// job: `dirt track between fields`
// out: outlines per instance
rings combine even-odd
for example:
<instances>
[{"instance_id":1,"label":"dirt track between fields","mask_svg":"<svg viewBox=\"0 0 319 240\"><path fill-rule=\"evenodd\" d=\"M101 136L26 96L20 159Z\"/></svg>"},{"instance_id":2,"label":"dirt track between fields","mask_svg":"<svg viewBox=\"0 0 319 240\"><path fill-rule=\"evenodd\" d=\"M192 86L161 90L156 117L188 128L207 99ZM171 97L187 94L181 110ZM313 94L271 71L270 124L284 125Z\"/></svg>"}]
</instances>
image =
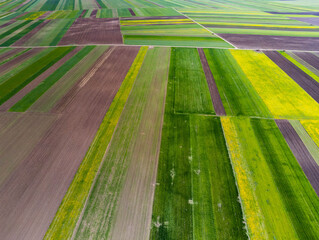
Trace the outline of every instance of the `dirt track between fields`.
<instances>
[{"instance_id":1,"label":"dirt track between fields","mask_svg":"<svg viewBox=\"0 0 319 240\"><path fill-rule=\"evenodd\" d=\"M237 47L243 49L259 49L282 50L296 50L315 51L319 50L319 38L313 37L300 37L278 36L257 35L235 34L217 34L228 41Z\"/></svg>"},{"instance_id":2,"label":"dirt track between fields","mask_svg":"<svg viewBox=\"0 0 319 240\"><path fill-rule=\"evenodd\" d=\"M319 83L304 72L294 64L287 59L278 52L272 51L264 51L265 54L277 65L289 76L301 87L315 100L319 103Z\"/></svg>"},{"instance_id":3,"label":"dirt track between fields","mask_svg":"<svg viewBox=\"0 0 319 240\"><path fill-rule=\"evenodd\" d=\"M221 116L225 116L226 114L218 89L215 81L211 71L210 69L205 55L203 49L199 48L198 50L199 54L203 69L205 74L209 89L215 112L216 112L217 115Z\"/></svg>"},{"instance_id":4,"label":"dirt track between fields","mask_svg":"<svg viewBox=\"0 0 319 240\"><path fill-rule=\"evenodd\" d=\"M78 84L78 89L69 96L68 104L64 106L62 115L53 124L41 140L32 151L20 164L10 176L0 189L0 239L5 240L36 239L42 239L60 204L62 199L70 184L106 112L128 71L138 52L139 47L116 47L100 67L88 80L85 85Z\"/></svg>"},{"instance_id":5,"label":"dirt track between fields","mask_svg":"<svg viewBox=\"0 0 319 240\"><path fill-rule=\"evenodd\" d=\"M95 18L89 17L91 18L79 18L75 20L75 21L62 38L58 45L86 44L106 44L110 43L117 44L122 44L122 37L120 29L119 18L111 18L107 19L99 18Z\"/></svg>"},{"instance_id":6,"label":"dirt track between fields","mask_svg":"<svg viewBox=\"0 0 319 240\"><path fill-rule=\"evenodd\" d=\"M285 139L295 157L299 163L305 174L318 196L319 196L319 167L311 155L293 127L289 122L288 120L275 120L277 125Z\"/></svg>"}]
</instances>

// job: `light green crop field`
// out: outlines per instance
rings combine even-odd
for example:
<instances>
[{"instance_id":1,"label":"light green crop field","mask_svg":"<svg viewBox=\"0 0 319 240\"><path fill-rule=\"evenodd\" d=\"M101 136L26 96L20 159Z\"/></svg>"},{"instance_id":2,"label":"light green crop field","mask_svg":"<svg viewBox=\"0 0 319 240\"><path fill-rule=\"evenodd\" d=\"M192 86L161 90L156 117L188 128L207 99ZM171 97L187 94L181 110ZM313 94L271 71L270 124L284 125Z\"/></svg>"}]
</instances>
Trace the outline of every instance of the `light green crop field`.
<instances>
[{"instance_id":1,"label":"light green crop field","mask_svg":"<svg viewBox=\"0 0 319 240\"><path fill-rule=\"evenodd\" d=\"M2 0L0 6L0 239L69 240L219 240L319 240L319 2L308 0L281 1L255 0Z\"/></svg>"}]
</instances>

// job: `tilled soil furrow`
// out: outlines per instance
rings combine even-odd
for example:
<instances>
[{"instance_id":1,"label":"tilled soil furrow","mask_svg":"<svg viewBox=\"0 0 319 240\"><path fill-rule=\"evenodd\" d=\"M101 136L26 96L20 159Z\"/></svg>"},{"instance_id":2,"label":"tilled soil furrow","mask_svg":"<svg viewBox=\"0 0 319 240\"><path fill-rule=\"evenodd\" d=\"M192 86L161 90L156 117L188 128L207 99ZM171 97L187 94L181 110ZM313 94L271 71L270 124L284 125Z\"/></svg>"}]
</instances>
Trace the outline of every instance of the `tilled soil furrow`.
<instances>
[{"instance_id":1,"label":"tilled soil furrow","mask_svg":"<svg viewBox=\"0 0 319 240\"><path fill-rule=\"evenodd\" d=\"M308 75L295 65L279 53L274 51L264 51L265 54L276 64L289 76L301 87L315 100L319 103L319 83L311 77Z\"/></svg>"},{"instance_id":2,"label":"tilled soil furrow","mask_svg":"<svg viewBox=\"0 0 319 240\"><path fill-rule=\"evenodd\" d=\"M206 78L210 93L213 104L216 114L221 116L225 116L226 114L217 86L211 71L208 64L206 57L202 48L198 48L199 55Z\"/></svg>"},{"instance_id":3,"label":"tilled soil furrow","mask_svg":"<svg viewBox=\"0 0 319 240\"><path fill-rule=\"evenodd\" d=\"M289 122L288 120L275 120L276 123L281 132L290 148L295 157L299 163L305 174L318 196L319 196L319 167L309 152L297 133Z\"/></svg>"},{"instance_id":4,"label":"tilled soil furrow","mask_svg":"<svg viewBox=\"0 0 319 240\"><path fill-rule=\"evenodd\" d=\"M311 53L303 52L294 52L294 54L309 64L315 68L319 70L319 58L315 55Z\"/></svg>"}]
</instances>

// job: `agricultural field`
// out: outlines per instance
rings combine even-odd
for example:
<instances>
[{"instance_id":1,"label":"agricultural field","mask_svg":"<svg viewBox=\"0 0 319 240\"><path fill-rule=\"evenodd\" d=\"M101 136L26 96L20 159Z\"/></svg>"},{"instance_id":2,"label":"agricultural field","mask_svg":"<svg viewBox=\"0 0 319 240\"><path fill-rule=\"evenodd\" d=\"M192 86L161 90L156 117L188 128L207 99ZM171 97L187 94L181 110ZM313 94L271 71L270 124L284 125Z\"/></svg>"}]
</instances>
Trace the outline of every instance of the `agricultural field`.
<instances>
[{"instance_id":1,"label":"agricultural field","mask_svg":"<svg viewBox=\"0 0 319 240\"><path fill-rule=\"evenodd\" d=\"M252 0L61 0L2 0L0 7L0 240L85 240L89 239L122 240L191 240L205 239L228 240L319 239L319 4L310 0L280 1Z\"/></svg>"}]
</instances>

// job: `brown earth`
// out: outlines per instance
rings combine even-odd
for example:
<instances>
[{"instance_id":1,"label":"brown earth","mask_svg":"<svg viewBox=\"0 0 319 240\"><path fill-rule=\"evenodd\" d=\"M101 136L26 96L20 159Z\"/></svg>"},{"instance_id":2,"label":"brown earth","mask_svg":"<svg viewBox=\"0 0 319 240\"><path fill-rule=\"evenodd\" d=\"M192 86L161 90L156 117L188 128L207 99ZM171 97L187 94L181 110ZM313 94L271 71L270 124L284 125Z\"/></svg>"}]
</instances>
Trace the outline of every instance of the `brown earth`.
<instances>
[{"instance_id":1,"label":"brown earth","mask_svg":"<svg viewBox=\"0 0 319 240\"><path fill-rule=\"evenodd\" d=\"M303 52L294 52L294 54L312 66L318 70L319 70L319 58L315 55L311 53Z\"/></svg>"},{"instance_id":2,"label":"brown earth","mask_svg":"<svg viewBox=\"0 0 319 240\"><path fill-rule=\"evenodd\" d=\"M5 23L0 26L0 29L10 25L11 24L17 21L14 20L11 20Z\"/></svg>"},{"instance_id":3,"label":"brown earth","mask_svg":"<svg viewBox=\"0 0 319 240\"><path fill-rule=\"evenodd\" d=\"M91 12L90 17L92 18L96 18L97 9L95 9Z\"/></svg>"},{"instance_id":4,"label":"brown earth","mask_svg":"<svg viewBox=\"0 0 319 240\"><path fill-rule=\"evenodd\" d=\"M272 51L264 51L265 54L277 65L291 78L302 88L315 100L319 103L319 83L299 68L294 64L287 59L278 52Z\"/></svg>"},{"instance_id":5,"label":"brown earth","mask_svg":"<svg viewBox=\"0 0 319 240\"><path fill-rule=\"evenodd\" d=\"M15 55L16 54L20 53L18 52L25 50L22 48L15 48L11 50L4 53L5 54L0 55L0 62L1 62Z\"/></svg>"},{"instance_id":6,"label":"brown earth","mask_svg":"<svg viewBox=\"0 0 319 240\"><path fill-rule=\"evenodd\" d=\"M52 20L44 20L44 21L33 29L28 33L21 38L12 45L13 46L21 46L23 45L40 30L50 22Z\"/></svg>"},{"instance_id":7,"label":"brown earth","mask_svg":"<svg viewBox=\"0 0 319 240\"><path fill-rule=\"evenodd\" d=\"M10 70L14 67L21 63L29 58L30 58L38 53L44 49L39 48L35 48L26 52L19 56L14 58L11 60L0 66L0 74L4 74L4 73L9 71Z\"/></svg>"},{"instance_id":8,"label":"brown earth","mask_svg":"<svg viewBox=\"0 0 319 240\"><path fill-rule=\"evenodd\" d=\"M288 120L275 120L277 125L285 139L295 157L299 163L305 174L318 196L319 196L319 167L296 132L293 127L289 122Z\"/></svg>"},{"instance_id":9,"label":"brown earth","mask_svg":"<svg viewBox=\"0 0 319 240\"><path fill-rule=\"evenodd\" d=\"M128 71L138 52L139 47L116 47L93 75L78 84L78 89L72 94L72 98L65 107L64 112L35 147L28 157L24 159L7 180L0 189L0 239L6 240L27 239L42 239L60 204L81 162L84 157L105 114Z\"/></svg>"},{"instance_id":10,"label":"brown earth","mask_svg":"<svg viewBox=\"0 0 319 240\"><path fill-rule=\"evenodd\" d=\"M206 57L202 48L198 48L199 55L206 78L210 93L214 108L217 115L221 116L225 116L226 114L218 89L215 81L211 71L208 64Z\"/></svg>"},{"instance_id":11,"label":"brown earth","mask_svg":"<svg viewBox=\"0 0 319 240\"><path fill-rule=\"evenodd\" d=\"M79 18L83 18L83 17L86 13L88 10L83 10L80 16L79 17Z\"/></svg>"},{"instance_id":12,"label":"brown earth","mask_svg":"<svg viewBox=\"0 0 319 240\"><path fill-rule=\"evenodd\" d=\"M122 35L120 29L119 18L102 19L104 18L77 18L75 21L66 33L61 40L58 45L84 44L106 44L110 43L117 44L122 44Z\"/></svg>"},{"instance_id":13,"label":"brown earth","mask_svg":"<svg viewBox=\"0 0 319 240\"><path fill-rule=\"evenodd\" d=\"M282 50L304 50L315 51L319 50L319 38L311 37L300 37L278 36L255 35L237 34L217 34L239 48L246 49L255 49L259 50L259 49Z\"/></svg>"},{"instance_id":14,"label":"brown earth","mask_svg":"<svg viewBox=\"0 0 319 240\"><path fill-rule=\"evenodd\" d=\"M132 16L136 16L136 15L132 8L130 8L128 9Z\"/></svg>"},{"instance_id":15,"label":"brown earth","mask_svg":"<svg viewBox=\"0 0 319 240\"><path fill-rule=\"evenodd\" d=\"M32 81L22 89L16 94L0 106L0 111L7 111L15 104L20 100L33 89L36 87L44 80L60 67L68 60L78 52L81 48L82 47L78 47L72 51L65 56L52 66ZM42 50L41 48L37 48L35 49ZM36 50L34 49L33 49L29 51Z\"/></svg>"}]
</instances>

